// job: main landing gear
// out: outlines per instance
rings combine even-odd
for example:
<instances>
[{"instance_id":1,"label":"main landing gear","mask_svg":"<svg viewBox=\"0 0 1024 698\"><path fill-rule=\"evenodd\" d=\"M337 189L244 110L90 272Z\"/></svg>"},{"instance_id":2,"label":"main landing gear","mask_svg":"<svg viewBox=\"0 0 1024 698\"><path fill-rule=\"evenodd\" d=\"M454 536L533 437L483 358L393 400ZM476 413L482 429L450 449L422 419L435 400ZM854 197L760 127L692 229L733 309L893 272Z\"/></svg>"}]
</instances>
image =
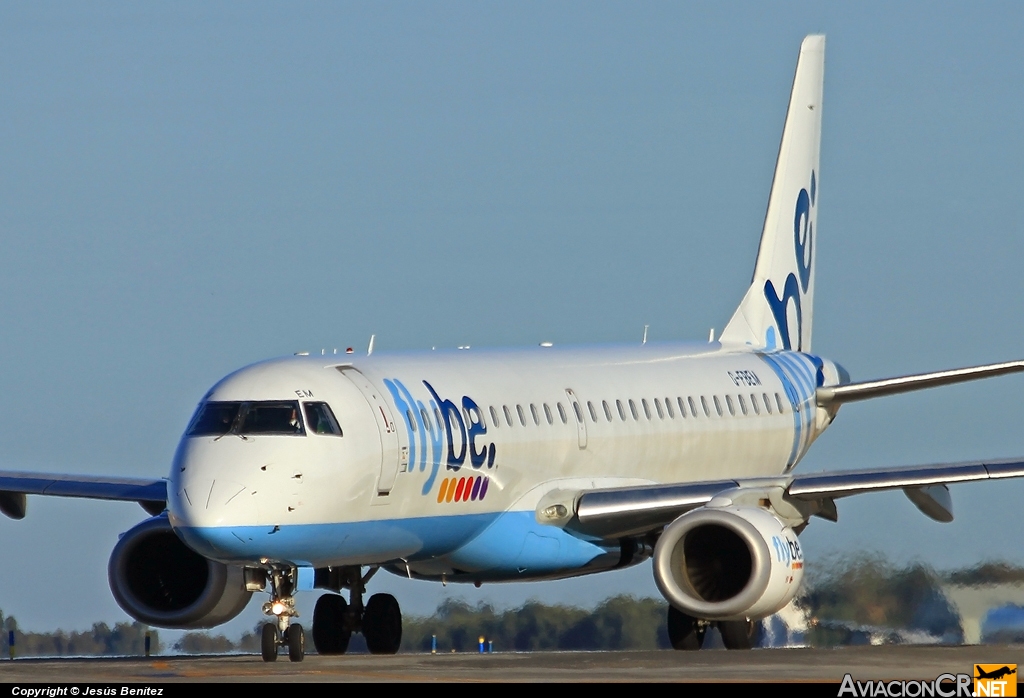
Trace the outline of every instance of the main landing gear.
<instances>
[{"instance_id":1,"label":"main landing gear","mask_svg":"<svg viewBox=\"0 0 1024 698\"><path fill-rule=\"evenodd\" d=\"M305 641L304 630L300 624L290 622L292 618L298 615L295 609L294 591L295 583L292 570L273 569L269 576L272 589L271 594L271 601L264 604L263 613L276 617L275 621L263 624L261 635L261 652L264 662L271 662L277 659L279 647L287 648L289 659L294 662L300 662L304 659Z\"/></svg>"},{"instance_id":2,"label":"main landing gear","mask_svg":"<svg viewBox=\"0 0 1024 698\"><path fill-rule=\"evenodd\" d=\"M318 599L314 612L312 633L314 644L319 654L342 654L347 651L352 632L361 632L371 654L396 654L399 648L402 634L401 610L397 601L391 594L373 594L364 606L363 599L366 584L379 568L373 568L363 576L359 567L331 569L332 583L330 587L335 593L325 594ZM348 604L340 594L343 587L351 590Z\"/></svg>"},{"instance_id":3,"label":"main landing gear","mask_svg":"<svg viewBox=\"0 0 1024 698\"><path fill-rule=\"evenodd\" d=\"M671 646L677 650L695 651L701 649L707 629L713 625L719 629L723 643L727 649L750 649L756 645L759 639L760 623L748 620L714 622L699 620L685 614L669 605L667 628Z\"/></svg>"}]
</instances>

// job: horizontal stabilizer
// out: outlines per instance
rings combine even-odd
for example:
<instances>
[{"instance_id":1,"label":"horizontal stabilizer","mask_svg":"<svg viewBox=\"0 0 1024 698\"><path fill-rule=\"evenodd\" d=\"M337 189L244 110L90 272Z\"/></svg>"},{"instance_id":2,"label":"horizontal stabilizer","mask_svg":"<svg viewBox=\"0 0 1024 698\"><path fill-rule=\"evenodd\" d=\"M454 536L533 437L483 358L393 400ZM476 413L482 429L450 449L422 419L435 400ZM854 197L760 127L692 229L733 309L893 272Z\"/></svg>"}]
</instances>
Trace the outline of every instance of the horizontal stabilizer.
<instances>
[{"instance_id":1,"label":"horizontal stabilizer","mask_svg":"<svg viewBox=\"0 0 1024 698\"><path fill-rule=\"evenodd\" d=\"M953 384L1024 371L1024 361L1014 361L1002 363L928 373L903 376L879 380L854 383L844 385L818 388L816 392L816 401L819 406L827 408L845 403Z\"/></svg>"}]
</instances>

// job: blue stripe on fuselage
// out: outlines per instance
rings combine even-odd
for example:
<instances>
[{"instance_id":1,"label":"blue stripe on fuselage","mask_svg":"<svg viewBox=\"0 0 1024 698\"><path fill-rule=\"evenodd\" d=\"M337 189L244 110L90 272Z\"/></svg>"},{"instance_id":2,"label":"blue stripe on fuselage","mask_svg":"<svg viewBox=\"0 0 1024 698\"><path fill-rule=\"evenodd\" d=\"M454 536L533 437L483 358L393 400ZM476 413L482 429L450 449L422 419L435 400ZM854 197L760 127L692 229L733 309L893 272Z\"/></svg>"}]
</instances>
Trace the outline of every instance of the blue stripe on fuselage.
<instances>
[{"instance_id":1,"label":"blue stripe on fuselage","mask_svg":"<svg viewBox=\"0 0 1024 698\"><path fill-rule=\"evenodd\" d=\"M560 528L538 524L533 511L520 511L358 522L269 526L236 526L201 528L182 527L175 530L190 547L205 556L226 562L255 563L261 558L304 566L383 563L399 560L411 562L441 557L448 558L454 566L464 570L488 572L490 577L574 569L581 567L606 551L600 547L567 534Z\"/></svg>"},{"instance_id":2,"label":"blue stripe on fuselage","mask_svg":"<svg viewBox=\"0 0 1024 698\"><path fill-rule=\"evenodd\" d=\"M790 456L787 462L787 470L795 465L804 450L806 441L810 436L812 410L806 408L805 404L815 393L815 370L813 364L801 355L782 352L759 355L770 366L780 380L788 398L794 422L794 437Z\"/></svg>"}]
</instances>

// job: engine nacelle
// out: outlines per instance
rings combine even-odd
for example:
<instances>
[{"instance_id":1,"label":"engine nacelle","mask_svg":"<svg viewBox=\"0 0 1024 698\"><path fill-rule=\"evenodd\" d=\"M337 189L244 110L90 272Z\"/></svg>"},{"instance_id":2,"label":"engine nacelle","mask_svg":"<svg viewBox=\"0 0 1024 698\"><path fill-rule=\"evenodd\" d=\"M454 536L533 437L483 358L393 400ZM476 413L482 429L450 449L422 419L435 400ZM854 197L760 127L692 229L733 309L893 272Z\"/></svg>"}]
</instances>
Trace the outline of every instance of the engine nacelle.
<instances>
[{"instance_id":1,"label":"engine nacelle","mask_svg":"<svg viewBox=\"0 0 1024 698\"><path fill-rule=\"evenodd\" d=\"M172 530L166 516L158 516L143 522L123 534L112 553L108 565L108 580L114 598L123 610L137 620L158 627L182 629L210 628L230 620L240 613L249 601L252 592L246 590L243 568L225 565L205 558L188 548Z\"/></svg>"},{"instance_id":2,"label":"engine nacelle","mask_svg":"<svg viewBox=\"0 0 1024 698\"><path fill-rule=\"evenodd\" d=\"M657 586L668 601L678 609L696 618L708 620L760 619L779 611L790 602L798 589L803 575L803 555L795 532L769 512L760 508L728 506L724 507L703 507L680 516L664 530L655 548L654 573Z\"/></svg>"}]
</instances>

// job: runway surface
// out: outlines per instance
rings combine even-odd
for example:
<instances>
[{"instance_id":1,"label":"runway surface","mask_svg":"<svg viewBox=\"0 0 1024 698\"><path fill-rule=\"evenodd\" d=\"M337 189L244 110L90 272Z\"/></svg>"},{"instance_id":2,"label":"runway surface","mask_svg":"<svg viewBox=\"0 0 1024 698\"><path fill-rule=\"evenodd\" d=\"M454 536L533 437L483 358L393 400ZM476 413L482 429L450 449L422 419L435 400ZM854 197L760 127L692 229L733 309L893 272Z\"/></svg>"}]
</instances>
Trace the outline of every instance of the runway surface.
<instances>
[{"instance_id":1,"label":"runway surface","mask_svg":"<svg viewBox=\"0 0 1024 698\"><path fill-rule=\"evenodd\" d=\"M833 649L770 649L745 652L705 651L691 653L668 651L634 652L566 652L478 654L405 654L393 656L350 655L327 657L308 655L302 663L291 663L285 658L266 664L257 656L171 657L99 659L22 659L0 661L0 682L7 683L159 683L185 681L322 682L379 682L426 681L459 682L502 681L638 682L693 681L700 682L825 681L840 682L846 672L856 679L933 679L943 673L972 673L974 663L1015 663L1024 666L1024 645L989 645L965 647L884 646Z\"/></svg>"}]
</instances>

